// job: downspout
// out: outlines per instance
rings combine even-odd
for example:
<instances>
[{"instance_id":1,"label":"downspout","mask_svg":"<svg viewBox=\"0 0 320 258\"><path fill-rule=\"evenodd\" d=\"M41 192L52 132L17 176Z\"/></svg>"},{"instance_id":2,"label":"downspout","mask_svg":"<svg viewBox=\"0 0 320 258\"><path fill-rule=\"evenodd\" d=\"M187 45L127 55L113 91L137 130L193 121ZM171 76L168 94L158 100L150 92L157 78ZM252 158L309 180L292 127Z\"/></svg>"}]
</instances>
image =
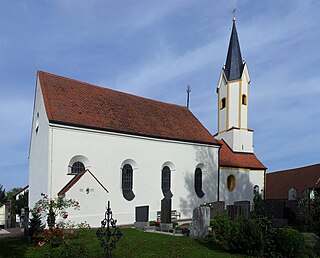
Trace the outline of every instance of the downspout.
<instances>
[{"instance_id":1,"label":"downspout","mask_svg":"<svg viewBox=\"0 0 320 258\"><path fill-rule=\"evenodd\" d=\"M53 179L52 170L53 154L53 128L49 128L51 129L51 145L50 143L51 147L50 145L51 150L50 157L50 192L49 190L50 194L50 198L53 198L52 191L52 177Z\"/></svg>"},{"instance_id":2,"label":"downspout","mask_svg":"<svg viewBox=\"0 0 320 258\"><path fill-rule=\"evenodd\" d=\"M221 146L219 146L218 155L218 180L217 195L217 200L219 203L219 199L220 185L220 160Z\"/></svg>"},{"instance_id":3,"label":"downspout","mask_svg":"<svg viewBox=\"0 0 320 258\"><path fill-rule=\"evenodd\" d=\"M266 178L266 168L264 171L264 190L263 195L265 201L266 199L266 183L267 185Z\"/></svg>"}]
</instances>

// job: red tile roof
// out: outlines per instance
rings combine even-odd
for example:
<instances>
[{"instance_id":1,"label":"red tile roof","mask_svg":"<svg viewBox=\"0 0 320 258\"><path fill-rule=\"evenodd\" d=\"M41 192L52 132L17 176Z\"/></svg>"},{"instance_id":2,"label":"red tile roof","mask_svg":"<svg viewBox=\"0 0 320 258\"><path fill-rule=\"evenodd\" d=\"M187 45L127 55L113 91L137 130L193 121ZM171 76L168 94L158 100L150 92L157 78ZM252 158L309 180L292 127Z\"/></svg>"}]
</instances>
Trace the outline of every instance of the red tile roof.
<instances>
[{"instance_id":1,"label":"red tile roof","mask_svg":"<svg viewBox=\"0 0 320 258\"><path fill-rule=\"evenodd\" d=\"M102 130L149 137L175 140L211 144L219 144L216 140L191 112L185 107L152 100L117 91L104 88L83 82L47 73L42 71L38 71L39 78L44 100L46 110L49 121L53 123L96 129Z\"/></svg>"},{"instance_id":2,"label":"red tile roof","mask_svg":"<svg viewBox=\"0 0 320 258\"><path fill-rule=\"evenodd\" d=\"M76 175L60 190L57 195L60 196L64 195L65 194L81 179L84 174L88 172L97 182L107 193L109 192L106 188L95 176L91 171L87 169L87 170L80 173Z\"/></svg>"},{"instance_id":3,"label":"red tile roof","mask_svg":"<svg viewBox=\"0 0 320 258\"><path fill-rule=\"evenodd\" d=\"M219 164L219 166L224 167L230 167L256 169L260 169L265 170L266 168L256 156L255 154L251 153L247 153L233 152L232 150L223 139L218 141L222 144L220 151Z\"/></svg>"},{"instance_id":4,"label":"red tile roof","mask_svg":"<svg viewBox=\"0 0 320 258\"><path fill-rule=\"evenodd\" d=\"M288 199L288 192L290 188L294 187L297 191L297 198L300 198L303 191L309 187L320 188L320 164L316 164L314 165L292 169L275 172L269 173L266 174L266 199Z\"/></svg>"}]
</instances>

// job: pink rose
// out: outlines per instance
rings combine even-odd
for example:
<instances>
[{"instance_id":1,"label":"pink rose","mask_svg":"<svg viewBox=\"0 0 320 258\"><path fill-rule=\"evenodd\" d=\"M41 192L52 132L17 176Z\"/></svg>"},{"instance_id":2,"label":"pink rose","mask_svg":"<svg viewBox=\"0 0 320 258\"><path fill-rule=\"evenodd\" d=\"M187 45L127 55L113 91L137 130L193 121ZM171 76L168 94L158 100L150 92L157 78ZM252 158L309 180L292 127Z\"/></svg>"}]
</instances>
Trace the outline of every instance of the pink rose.
<instances>
[{"instance_id":1,"label":"pink rose","mask_svg":"<svg viewBox=\"0 0 320 258\"><path fill-rule=\"evenodd\" d=\"M41 247L45 245L45 242L38 242L38 245Z\"/></svg>"}]
</instances>

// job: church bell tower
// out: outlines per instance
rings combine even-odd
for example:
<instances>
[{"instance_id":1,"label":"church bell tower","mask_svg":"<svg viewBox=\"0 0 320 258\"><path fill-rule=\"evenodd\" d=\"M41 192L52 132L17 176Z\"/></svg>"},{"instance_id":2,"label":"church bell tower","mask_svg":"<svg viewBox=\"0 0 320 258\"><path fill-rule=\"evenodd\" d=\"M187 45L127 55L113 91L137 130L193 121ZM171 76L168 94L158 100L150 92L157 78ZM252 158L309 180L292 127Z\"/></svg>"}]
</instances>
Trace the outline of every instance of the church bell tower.
<instances>
[{"instance_id":1,"label":"church bell tower","mask_svg":"<svg viewBox=\"0 0 320 258\"><path fill-rule=\"evenodd\" d=\"M221 72L217 88L218 100L218 132L216 136L217 139L223 139L234 152L242 152L253 153L253 130L248 129L248 115L249 91L250 77L248 72L247 65L242 58L239 41L236 28L236 22L234 17L233 19L233 24L227 55L226 62Z\"/></svg>"}]
</instances>

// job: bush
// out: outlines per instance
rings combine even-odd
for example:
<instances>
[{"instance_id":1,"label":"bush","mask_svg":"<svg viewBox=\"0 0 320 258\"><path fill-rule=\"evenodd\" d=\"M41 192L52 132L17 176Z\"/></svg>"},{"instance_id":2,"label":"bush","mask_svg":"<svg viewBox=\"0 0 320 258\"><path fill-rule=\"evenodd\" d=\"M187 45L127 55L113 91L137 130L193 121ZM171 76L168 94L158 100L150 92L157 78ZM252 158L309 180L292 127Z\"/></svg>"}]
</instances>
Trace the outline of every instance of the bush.
<instances>
[{"instance_id":1,"label":"bush","mask_svg":"<svg viewBox=\"0 0 320 258\"><path fill-rule=\"evenodd\" d=\"M226 249L229 249L229 243L231 240L233 228L234 227L233 223L228 217L226 213L222 213L215 216L210 222L210 224L213 230L213 233L212 240L216 242Z\"/></svg>"},{"instance_id":2,"label":"bush","mask_svg":"<svg viewBox=\"0 0 320 258\"><path fill-rule=\"evenodd\" d=\"M31 210L32 217L29 222L29 236L31 237L32 241L39 241L39 237L38 237L43 231L45 227L42 223L41 219L41 215L36 212L35 210Z\"/></svg>"},{"instance_id":3,"label":"bush","mask_svg":"<svg viewBox=\"0 0 320 258\"><path fill-rule=\"evenodd\" d=\"M278 256L275 249L275 241L277 233L277 229L273 225L272 221L265 217L255 217L251 219L239 218L235 220L230 220L225 213L214 217L211 222L211 224L213 231L213 235L212 239L226 249L233 252L243 253L248 255L273 257L274 256Z\"/></svg>"},{"instance_id":4,"label":"bush","mask_svg":"<svg viewBox=\"0 0 320 258\"><path fill-rule=\"evenodd\" d=\"M308 257L313 258L320 257L320 239L316 234L312 233L302 233L302 234L304 238L306 250L306 255L307 253Z\"/></svg>"},{"instance_id":5,"label":"bush","mask_svg":"<svg viewBox=\"0 0 320 258\"><path fill-rule=\"evenodd\" d=\"M281 254L285 257L305 257L306 249L305 239L303 235L298 231L294 229L290 228L282 228L281 230L280 228L277 237L277 248Z\"/></svg>"}]
</instances>

